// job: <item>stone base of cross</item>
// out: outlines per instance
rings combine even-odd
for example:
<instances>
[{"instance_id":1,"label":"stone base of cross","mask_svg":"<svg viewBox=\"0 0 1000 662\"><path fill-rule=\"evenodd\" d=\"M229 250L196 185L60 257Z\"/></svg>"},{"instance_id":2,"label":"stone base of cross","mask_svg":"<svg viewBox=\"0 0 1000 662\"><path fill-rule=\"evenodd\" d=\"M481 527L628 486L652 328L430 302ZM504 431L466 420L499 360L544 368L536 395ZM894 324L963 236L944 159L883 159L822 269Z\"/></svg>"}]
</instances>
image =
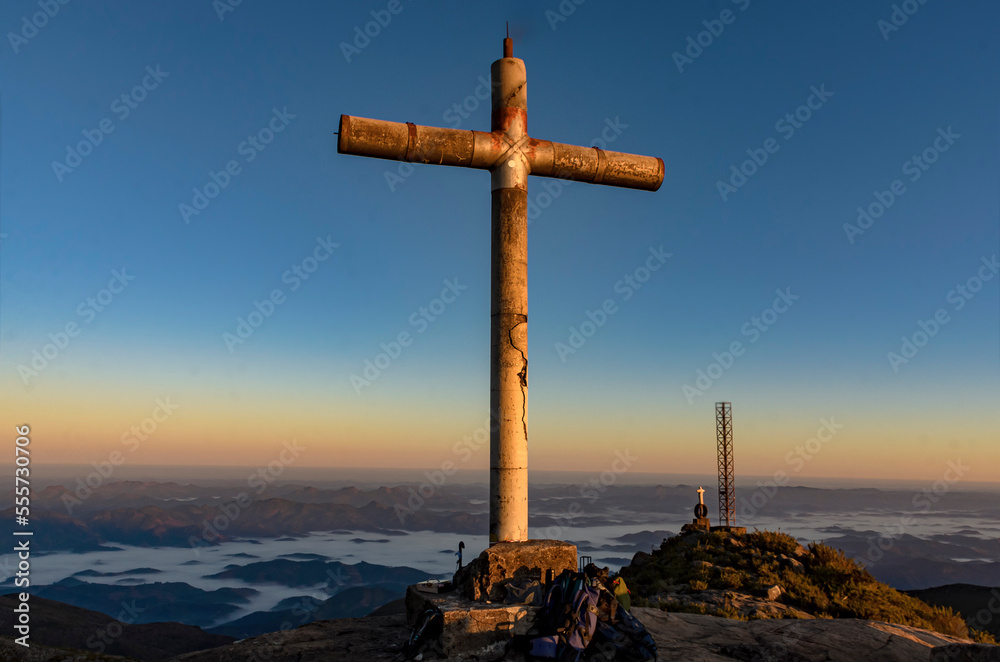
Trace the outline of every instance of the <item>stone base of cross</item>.
<instances>
[{"instance_id":1,"label":"stone base of cross","mask_svg":"<svg viewBox=\"0 0 1000 662\"><path fill-rule=\"evenodd\" d=\"M516 635L527 635L537 616L538 607L525 604L533 594L538 600L544 596L543 590L536 588L535 582L547 584L565 570L575 570L577 566L577 550L574 545L553 540L529 540L520 542L502 542L491 546L464 568L456 573L453 582L454 590L439 593L436 586L416 585L408 587L405 602L408 625L415 626L431 606L442 614L441 648L448 659L469 659L487 648L510 642ZM508 604L507 598L513 593L519 600Z\"/></svg>"},{"instance_id":2,"label":"stone base of cross","mask_svg":"<svg viewBox=\"0 0 1000 662\"><path fill-rule=\"evenodd\" d=\"M512 41L508 38L503 41L503 58L491 63L492 106L491 132L439 128L341 115L337 152L399 161L478 168L491 172L492 257L491 261L490 496L489 537L491 544L504 541L524 541L528 539L527 412L528 363L527 354L527 182L529 175L656 191L665 177L662 159L565 144L528 137L526 119L526 69L523 61L512 56Z\"/></svg>"}]
</instances>

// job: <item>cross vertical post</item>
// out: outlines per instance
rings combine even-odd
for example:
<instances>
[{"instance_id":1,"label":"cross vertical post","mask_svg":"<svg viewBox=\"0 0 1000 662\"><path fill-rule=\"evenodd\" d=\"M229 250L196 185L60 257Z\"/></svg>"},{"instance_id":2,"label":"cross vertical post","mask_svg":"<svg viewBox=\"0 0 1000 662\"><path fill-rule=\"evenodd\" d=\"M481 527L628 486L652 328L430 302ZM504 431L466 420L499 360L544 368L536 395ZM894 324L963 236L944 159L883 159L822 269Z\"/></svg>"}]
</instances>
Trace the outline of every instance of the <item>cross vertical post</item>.
<instances>
[{"instance_id":1,"label":"cross vertical post","mask_svg":"<svg viewBox=\"0 0 1000 662\"><path fill-rule=\"evenodd\" d=\"M505 37L503 58L491 65L492 106L491 132L500 137L506 149L491 173L491 269L490 454L490 508L489 531L490 542L527 540L528 531L527 418L527 181L529 166L523 152L527 138L526 115L526 70L523 61L512 56L512 41Z\"/></svg>"}]
</instances>

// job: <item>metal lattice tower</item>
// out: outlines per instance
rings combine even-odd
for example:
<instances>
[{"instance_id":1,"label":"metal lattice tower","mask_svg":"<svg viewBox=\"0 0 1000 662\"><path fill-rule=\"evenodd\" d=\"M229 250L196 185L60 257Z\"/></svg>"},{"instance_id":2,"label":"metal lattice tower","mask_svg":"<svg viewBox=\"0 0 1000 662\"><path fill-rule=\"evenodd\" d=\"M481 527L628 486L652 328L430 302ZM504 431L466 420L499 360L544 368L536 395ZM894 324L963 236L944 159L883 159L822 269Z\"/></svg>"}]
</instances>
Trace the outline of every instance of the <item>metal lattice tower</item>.
<instances>
[{"instance_id":1,"label":"metal lattice tower","mask_svg":"<svg viewBox=\"0 0 1000 662\"><path fill-rule=\"evenodd\" d=\"M719 523L725 526L735 526L735 501L732 422L731 402L716 402L716 418L718 455Z\"/></svg>"}]
</instances>

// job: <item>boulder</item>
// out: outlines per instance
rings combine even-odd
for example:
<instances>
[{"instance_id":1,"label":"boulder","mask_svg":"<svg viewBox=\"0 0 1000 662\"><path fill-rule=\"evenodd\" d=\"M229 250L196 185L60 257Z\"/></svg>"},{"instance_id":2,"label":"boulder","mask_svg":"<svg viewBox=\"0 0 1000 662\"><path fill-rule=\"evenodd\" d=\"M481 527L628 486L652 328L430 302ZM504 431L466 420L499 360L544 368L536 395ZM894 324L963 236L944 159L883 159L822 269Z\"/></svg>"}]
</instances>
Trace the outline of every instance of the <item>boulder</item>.
<instances>
[{"instance_id":1,"label":"boulder","mask_svg":"<svg viewBox=\"0 0 1000 662\"><path fill-rule=\"evenodd\" d=\"M640 550L636 552L631 561L630 565L634 568L638 568L643 566L650 562L653 558L651 554L644 552Z\"/></svg>"}]
</instances>

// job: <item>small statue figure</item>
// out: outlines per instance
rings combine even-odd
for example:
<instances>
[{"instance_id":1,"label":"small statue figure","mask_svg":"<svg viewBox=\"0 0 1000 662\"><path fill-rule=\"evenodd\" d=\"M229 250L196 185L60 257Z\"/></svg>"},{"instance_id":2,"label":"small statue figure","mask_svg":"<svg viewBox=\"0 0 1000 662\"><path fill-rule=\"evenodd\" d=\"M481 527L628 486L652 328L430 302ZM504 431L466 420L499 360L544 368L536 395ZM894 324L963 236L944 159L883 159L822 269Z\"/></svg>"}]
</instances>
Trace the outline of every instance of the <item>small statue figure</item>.
<instances>
[{"instance_id":1,"label":"small statue figure","mask_svg":"<svg viewBox=\"0 0 1000 662\"><path fill-rule=\"evenodd\" d=\"M695 506L694 513L697 519L706 519L708 515L707 507L704 503L703 496L705 491L701 486L698 490L699 496L699 504Z\"/></svg>"},{"instance_id":2,"label":"small statue figure","mask_svg":"<svg viewBox=\"0 0 1000 662\"><path fill-rule=\"evenodd\" d=\"M682 528L682 532L706 532L710 530L710 521L708 518L708 509L704 502L704 494L705 490L700 486L697 490L699 494L699 502L694 508L695 519L689 524L685 524Z\"/></svg>"}]
</instances>

